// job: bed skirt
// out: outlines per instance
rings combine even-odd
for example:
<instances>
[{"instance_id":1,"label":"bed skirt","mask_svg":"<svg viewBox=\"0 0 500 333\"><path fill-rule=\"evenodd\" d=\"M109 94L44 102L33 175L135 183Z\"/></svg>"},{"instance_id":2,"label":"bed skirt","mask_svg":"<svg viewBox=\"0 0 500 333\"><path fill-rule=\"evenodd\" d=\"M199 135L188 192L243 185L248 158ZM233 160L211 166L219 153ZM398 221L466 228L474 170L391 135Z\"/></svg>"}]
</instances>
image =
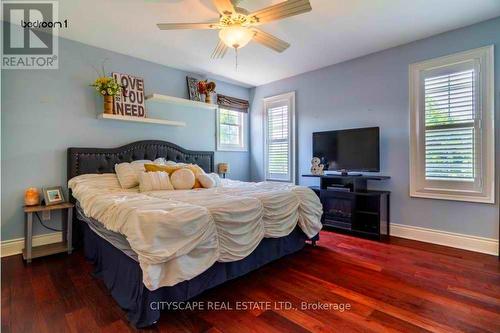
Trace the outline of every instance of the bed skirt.
<instances>
[{"instance_id":1,"label":"bed skirt","mask_svg":"<svg viewBox=\"0 0 500 333\"><path fill-rule=\"evenodd\" d=\"M131 324L138 328L146 327L154 324L159 320L161 311L153 304L160 304L157 302L177 302L186 301L224 282L241 276L283 256L293 253L303 248L308 238L298 226L288 236L280 238L265 238L249 256L236 262L216 263L203 273L190 280L179 283L174 286L164 287L151 291L146 288L142 281L142 271L138 263L95 233L85 222L78 221L83 230L84 242L84 251L86 258L95 265L94 276L101 278L120 307L127 312L127 316Z\"/></svg>"}]
</instances>

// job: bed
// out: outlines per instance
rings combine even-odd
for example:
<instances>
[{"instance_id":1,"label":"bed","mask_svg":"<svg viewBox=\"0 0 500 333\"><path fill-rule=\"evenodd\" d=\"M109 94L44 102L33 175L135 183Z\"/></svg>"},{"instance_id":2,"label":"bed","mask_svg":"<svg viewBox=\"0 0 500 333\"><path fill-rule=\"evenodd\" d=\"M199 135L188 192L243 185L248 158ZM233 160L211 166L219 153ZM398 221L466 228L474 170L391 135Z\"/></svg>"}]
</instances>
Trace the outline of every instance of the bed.
<instances>
[{"instance_id":1,"label":"bed","mask_svg":"<svg viewBox=\"0 0 500 333\"><path fill-rule=\"evenodd\" d=\"M171 161L197 164L207 173L214 172L214 152L189 151L167 141L137 141L119 148L68 148L68 180L70 184L70 197L77 207L74 218L74 245L82 246L86 257L95 265L95 276L102 279L112 296L125 311L131 324L138 328L150 326L159 320L163 302L186 301L209 289L254 270L274 260L302 249L308 240L316 241L320 227L321 205L311 190L287 184L269 183L248 183L228 180L220 188L178 191L159 191L140 194L137 189L124 190L118 187L114 173L114 164L142 160L154 160L161 157Z\"/></svg>"}]
</instances>

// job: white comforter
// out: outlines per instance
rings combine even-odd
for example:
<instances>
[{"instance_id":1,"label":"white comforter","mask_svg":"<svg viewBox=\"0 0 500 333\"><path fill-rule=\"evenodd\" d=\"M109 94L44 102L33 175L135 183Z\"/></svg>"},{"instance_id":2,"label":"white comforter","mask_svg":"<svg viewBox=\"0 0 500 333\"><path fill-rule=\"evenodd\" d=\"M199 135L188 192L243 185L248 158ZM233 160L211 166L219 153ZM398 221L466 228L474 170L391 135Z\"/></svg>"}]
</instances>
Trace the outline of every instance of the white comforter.
<instances>
[{"instance_id":1,"label":"white comforter","mask_svg":"<svg viewBox=\"0 0 500 333\"><path fill-rule=\"evenodd\" d=\"M69 181L69 185L86 215L100 221L107 229L123 234L137 254L146 287L153 290L163 286L171 286L199 275L217 261L224 262L236 261L246 257L255 249L263 238L282 237L293 231L297 223L307 236L312 237L318 233L321 228L320 218L322 213L322 206L314 192L305 187L273 182L252 183L224 180L223 186L209 189L140 192L136 188L125 190L121 188L115 174L89 175L77 176Z\"/></svg>"}]
</instances>

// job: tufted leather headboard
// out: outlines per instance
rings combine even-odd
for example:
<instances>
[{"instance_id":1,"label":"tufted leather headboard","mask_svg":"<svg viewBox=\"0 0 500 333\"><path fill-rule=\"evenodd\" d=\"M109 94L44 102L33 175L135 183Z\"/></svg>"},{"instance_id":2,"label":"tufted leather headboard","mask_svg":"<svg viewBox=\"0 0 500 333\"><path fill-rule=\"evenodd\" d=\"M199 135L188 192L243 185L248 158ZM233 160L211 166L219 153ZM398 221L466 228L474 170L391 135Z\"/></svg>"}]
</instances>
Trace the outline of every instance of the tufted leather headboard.
<instances>
[{"instance_id":1,"label":"tufted leather headboard","mask_svg":"<svg viewBox=\"0 0 500 333\"><path fill-rule=\"evenodd\" d=\"M178 162L192 163L197 164L207 172L214 172L214 153L207 151L193 151L187 150L169 142L154 140L147 140L145 141L139 141L117 148L68 148L67 171L67 176L68 180L74 177L82 174L97 173L114 173L114 167L116 163L129 162L136 160L154 160L161 157Z\"/></svg>"}]
</instances>

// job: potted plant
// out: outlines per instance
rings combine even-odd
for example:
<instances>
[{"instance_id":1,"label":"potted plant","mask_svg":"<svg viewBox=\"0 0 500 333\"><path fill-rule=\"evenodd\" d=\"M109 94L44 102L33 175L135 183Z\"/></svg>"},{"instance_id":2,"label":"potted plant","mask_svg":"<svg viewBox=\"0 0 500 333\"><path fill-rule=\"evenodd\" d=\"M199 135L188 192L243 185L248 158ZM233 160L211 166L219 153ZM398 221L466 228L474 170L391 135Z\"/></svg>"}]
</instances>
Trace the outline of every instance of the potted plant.
<instances>
[{"instance_id":1,"label":"potted plant","mask_svg":"<svg viewBox=\"0 0 500 333\"><path fill-rule=\"evenodd\" d=\"M91 86L95 87L96 91L104 97L104 113L111 114L113 113L113 96L120 94L122 90L122 86L112 77L105 76L104 72L102 76L97 78Z\"/></svg>"},{"instance_id":2,"label":"potted plant","mask_svg":"<svg viewBox=\"0 0 500 333\"><path fill-rule=\"evenodd\" d=\"M205 95L205 102L210 104L212 103L211 94L216 92L215 91L216 85L213 81L209 82L207 80L203 80L198 82L197 86L198 88L198 92Z\"/></svg>"}]
</instances>

